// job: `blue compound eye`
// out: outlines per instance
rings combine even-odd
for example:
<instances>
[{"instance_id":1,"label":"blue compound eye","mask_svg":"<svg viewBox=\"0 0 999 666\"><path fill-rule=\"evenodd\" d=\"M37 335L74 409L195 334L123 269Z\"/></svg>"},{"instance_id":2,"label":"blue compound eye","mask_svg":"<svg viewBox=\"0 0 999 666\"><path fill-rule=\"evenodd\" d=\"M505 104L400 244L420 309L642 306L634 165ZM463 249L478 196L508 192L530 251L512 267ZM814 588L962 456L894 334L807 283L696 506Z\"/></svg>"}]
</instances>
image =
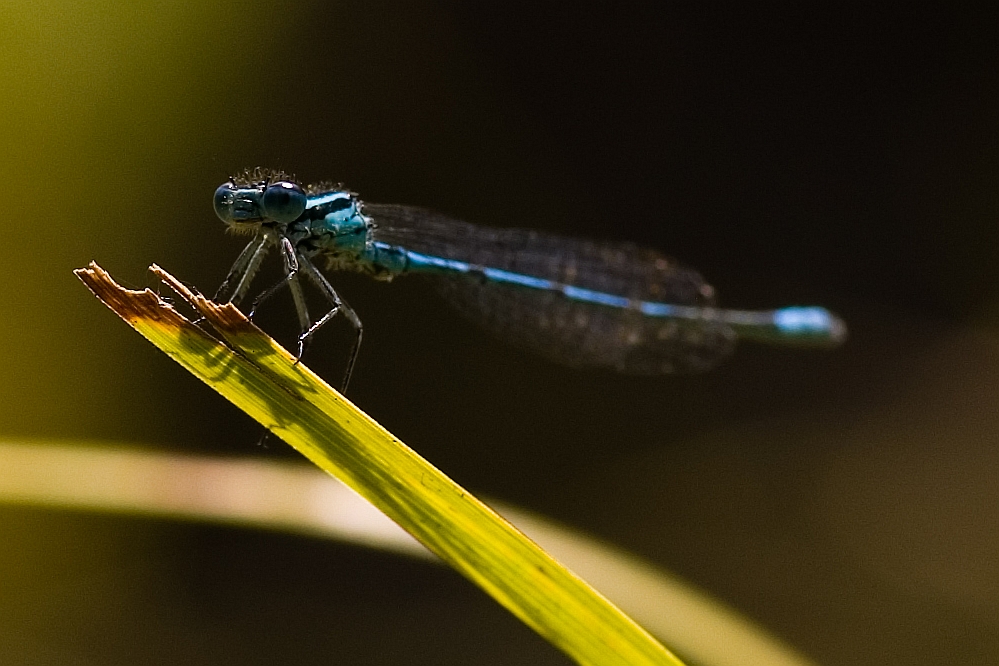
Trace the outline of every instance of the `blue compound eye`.
<instances>
[{"instance_id":1,"label":"blue compound eye","mask_svg":"<svg viewBox=\"0 0 999 666\"><path fill-rule=\"evenodd\" d=\"M214 194L213 203L215 211L219 218L226 222L233 222L233 206L235 199L235 187L230 183L225 183L218 188Z\"/></svg>"},{"instance_id":2,"label":"blue compound eye","mask_svg":"<svg viewBox=\"0 0 999 666\"><path fill-rule=\"evenodd\" d=\"M265 217L276 221L285 223L294 221L306 210L307 198L302 189L296 184L286 181L280 181L268 185L264 191L262 199L262 206Z\"/></svg>"}]
</instances>

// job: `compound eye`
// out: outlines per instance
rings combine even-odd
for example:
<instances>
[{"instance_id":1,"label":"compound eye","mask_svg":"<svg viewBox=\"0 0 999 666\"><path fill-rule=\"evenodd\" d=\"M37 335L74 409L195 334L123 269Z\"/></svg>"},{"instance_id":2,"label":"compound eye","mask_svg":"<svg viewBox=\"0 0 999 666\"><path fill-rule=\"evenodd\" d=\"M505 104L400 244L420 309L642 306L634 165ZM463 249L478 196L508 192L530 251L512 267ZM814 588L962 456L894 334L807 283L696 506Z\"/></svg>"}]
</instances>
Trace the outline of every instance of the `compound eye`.
<instances>
[{"instance_id":1,"label":"compound eye","mask_svg":"<svg viewBox=\"0 0 999 666\"><path fill-rule=\"evenodd\" d=\"M267 218L284 223L292 222L302 215L306 208L307 198L302 189L294 183L286 181L280 181L271 184L264 190L262 201L263 212Z\"/></svg>"},{"instance_id":2,"label":"compound eye","mask_svg":"<svg viewBox=\"0 0 999 666\"><path fill-rule=\"evenodd\" d=\"M226 222L233 222L233 206L235 199L235 186L231 183L226 183L217 188L214 195L213 202L215 212L220 219Z\"/></svg>"}]
</instances>

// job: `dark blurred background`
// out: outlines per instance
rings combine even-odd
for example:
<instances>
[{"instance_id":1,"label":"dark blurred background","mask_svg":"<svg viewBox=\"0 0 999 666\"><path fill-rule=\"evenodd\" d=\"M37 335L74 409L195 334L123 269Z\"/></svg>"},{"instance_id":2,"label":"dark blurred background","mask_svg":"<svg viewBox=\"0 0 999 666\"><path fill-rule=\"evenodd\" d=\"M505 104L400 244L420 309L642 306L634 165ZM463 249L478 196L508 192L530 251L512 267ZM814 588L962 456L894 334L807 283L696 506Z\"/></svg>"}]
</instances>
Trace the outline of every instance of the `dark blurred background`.
<instances>
[{"instance_id":1,"label":"dark blurred background","mask_svg":"<svg viewBox=\"0 0 999 666\"><path fill-rule=\"evenodd\" d=\"M700 269L731 307L825 304L848 320L852 338L828 354L743 345L731 362L701 377L636 378L563 369L510 349L451 313L429 286L413 279L385 285L347 274L333 279L367 325L350 398L470 490L537 511L615 543L685 577L763 624L822 664L999 663L998 284L999 71L995 15L952 10L821 9L814 6L520 2L59 2L0 4L0 173L6 191L2 199L0 436L113 440L159 450L293 457L279 440L259 447L260 428L133 333L77 283L70 270L95 259L130 286L153 285L145 267L152 262L212 293L241 247L211 212L210 195L229 173L257 164L287 169L304 180L339 179L370 201L421 205L484 225L530 227L579 236L636 241L665 251ZM359 548L246 530L2 507L0 526L0 662L43 664L274 663L561 664L567 660L450 571ZM338 379L349 335L341 325L317 340L310 365ZM276 302L260 321L278 333L288 330L289 304Z\"/></svg>"}]
</instances>

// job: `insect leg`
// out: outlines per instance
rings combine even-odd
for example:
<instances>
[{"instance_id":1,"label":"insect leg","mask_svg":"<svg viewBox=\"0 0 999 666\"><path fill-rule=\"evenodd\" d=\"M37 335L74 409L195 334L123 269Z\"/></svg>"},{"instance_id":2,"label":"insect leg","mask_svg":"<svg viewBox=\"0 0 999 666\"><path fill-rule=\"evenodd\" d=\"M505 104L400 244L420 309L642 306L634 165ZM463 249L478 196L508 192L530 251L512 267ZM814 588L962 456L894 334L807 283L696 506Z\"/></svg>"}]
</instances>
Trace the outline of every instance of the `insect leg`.
<instances>
[{"instance_id":1,"label":"insect leg","mask_svg":"<svg viewBox=\"0 0 999 666\"><path fill-rule=\"evenodd\" d=\"M282 237L279 242L283 260L284 260L286 274L284 278L263 292L254 299L248 317L252 319L257 308L262 303L278 292L281 288L295 280L299 270L299 262L298 255L291 243L287 238Z\"/></svg>"},{"instance_id":2,"label":"insect leg","mask_svg":"<svg viewBox=\"0 0 999 666\"><path fill-rule=\"evenodd\" d=\"M233 302L237 304L244 296L252 280L268 250L272 241L268 236L253 239L243 250L231 268L225 279L217 291L213 300L217 302Z\"/></svg>"},{"instance_id":3,"label":"insect leg","mask_svg":"<svg viewBox=\"0 0 999 666\"><path fill-rule=\"evenodd\" d=\"M310 326L299 338L299 353L315 332L338 314L342 312L356 332L356 337L349 356L342 385L341 392L345 392L349 382L362 340L363 332L363 325L353 309L340 297L327 280L308 258L300 255L299 260L303 271L316 285L331 306L331 310Z\"/></svg>"}]
</instances>

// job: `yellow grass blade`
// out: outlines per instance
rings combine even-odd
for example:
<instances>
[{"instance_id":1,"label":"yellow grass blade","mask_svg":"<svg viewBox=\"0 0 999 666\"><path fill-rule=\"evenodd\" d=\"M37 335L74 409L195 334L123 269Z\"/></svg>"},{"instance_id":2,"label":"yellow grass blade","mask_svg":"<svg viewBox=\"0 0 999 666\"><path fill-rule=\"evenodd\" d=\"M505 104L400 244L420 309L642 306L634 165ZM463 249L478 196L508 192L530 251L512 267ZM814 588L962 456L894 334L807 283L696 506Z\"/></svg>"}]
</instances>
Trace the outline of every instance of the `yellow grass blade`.
<instances>
[{"instance_id":1,"label":"yellow grass blade","mask_svg":"<svg viewBox=\"0 0 999 666\"><path fill-rule=\"evenodd\" d=\"M122 288L100 267L94 264L75 273L106 304L151 342L316 464L359 493L454 568L475 583L541 635L581 664L663 664L679 666L683 663L621 611L494 512L369 418L250 322L233 305L219 305L194 292L154 265L151 269L198 312L219 336L211 336L149 290L135 291Z\"/></svg>"}]
</instances>

